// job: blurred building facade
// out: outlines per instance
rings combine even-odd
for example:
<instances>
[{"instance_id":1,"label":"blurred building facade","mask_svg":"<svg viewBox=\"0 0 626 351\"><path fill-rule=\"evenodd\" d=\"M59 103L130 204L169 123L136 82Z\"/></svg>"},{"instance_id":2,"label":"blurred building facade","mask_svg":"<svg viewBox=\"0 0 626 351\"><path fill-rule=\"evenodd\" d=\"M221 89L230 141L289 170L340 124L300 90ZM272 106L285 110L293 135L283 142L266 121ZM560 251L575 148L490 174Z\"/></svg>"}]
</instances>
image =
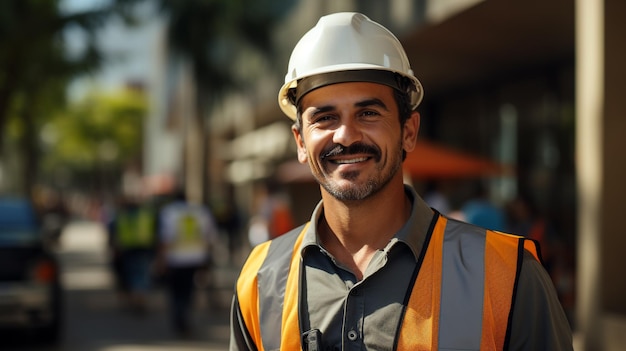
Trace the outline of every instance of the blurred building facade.
<instances>
[{"instance_id":1,"label":"blurred building facade","mask_svg":"<svg viewBox=\"0 0 626 351\"><path fill-rule=\"evenodd\" d=\"M189 194L208 194L212 200L231 198L245 215L251 215L256 189L268 181L281 183L290 195L295 222L304 222L319 199L319 186L303 177L309 169L295 166L296 152L290 129L290 122L278 108L276 94L282 83L291 50L299 38L324 14L340 11L360 11L391 29L404 44L414 71L425 87L425 99L419 110L422 115L420 137L435 140L514 167L517 173L488 179L493 201L503 203L523 193L532 199L539 211L552 218L575 263L576 271L576 306L575 328L582 332L587 349L601 349L602 321L606 315L626 315L626 282L620 275L626 262L619 250L626 242L618 227L620 200L626 192L623 182L626 165L620 149L624 144L619 135L626 120L620 116L626 99L619 98L620 84L626 77L626 51L620 41L626 25L622 20L626 6L624 0L602 0L595 2L583 0L523 0L506 1L481 0L295 1L292 8L275 33L276 56L267 59L274 64L261 63L266 73L244 92L228 96L209 113L210 137L207 144L202 142L203 134L195 123L193 74L185 63L168 58L166 46L157 56L161 90L153 92L153 115L147 129L144 173L148 176L165 175L185 184ZM207 162L202 162L202 147L209 151ZM414 174L411 180L418 183L426 180Z\"/></svg>"}]
</instances>

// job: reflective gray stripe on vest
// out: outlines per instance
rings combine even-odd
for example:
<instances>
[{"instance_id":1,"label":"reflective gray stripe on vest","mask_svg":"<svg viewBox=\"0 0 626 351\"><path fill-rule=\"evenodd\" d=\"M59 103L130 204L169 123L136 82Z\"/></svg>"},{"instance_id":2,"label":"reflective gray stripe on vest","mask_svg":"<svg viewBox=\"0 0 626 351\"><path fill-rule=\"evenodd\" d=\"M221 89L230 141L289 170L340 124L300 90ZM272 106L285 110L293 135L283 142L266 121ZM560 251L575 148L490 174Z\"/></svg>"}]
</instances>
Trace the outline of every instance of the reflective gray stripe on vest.
<instances>
[{"instance_id":1,"label":"reflective gray stripe on vest","mask_svg":"<svg viewBox=\"0 0 626 351\"><path fill-rule=\"evenodd\" d=\"M295 243L303 227L299 227L273 240L270 244L267 255L257 274L257 279L259 295L259 318L262 340L265 350L279 350L281 341L281 333L284 297L285 297L286 284Z\"/></svg>"},{"instance_id":2,"label":"reflective gray stripe on vest","mask_svg":"<svg viewBox=\"0 0 626 351\"><path fill-rule=\"evenodd\" d=\"M485 270L484 263L486 230L452 220L448 220L444 235L442 259L442 279L439 326L439 350L479 350L481 341L484 294L484 286Z\"/></svg>"}]
</instances>

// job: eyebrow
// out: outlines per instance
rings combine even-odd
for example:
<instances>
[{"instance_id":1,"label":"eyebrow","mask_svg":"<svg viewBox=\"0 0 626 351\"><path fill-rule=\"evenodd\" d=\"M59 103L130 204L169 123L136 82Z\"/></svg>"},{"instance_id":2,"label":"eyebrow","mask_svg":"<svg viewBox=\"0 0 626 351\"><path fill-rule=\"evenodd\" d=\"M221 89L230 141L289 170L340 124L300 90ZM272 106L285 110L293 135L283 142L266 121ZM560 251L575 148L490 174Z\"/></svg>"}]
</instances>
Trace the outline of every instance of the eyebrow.
<instances>
[{"instance_id":1,"label":"eyebrow","mask_svg":"<svg viewBox=\"0 0 626 351\"><path fill-rule=\"evenodd\" d=\"M327 106L316 107L314 111L311 114L311 116L314 116L321 113L324 113L335 110L335 107L332 105L325 105Z\"/></svg>"},{"instance_id":2,"label":"eyebrow","mask_svg":"<svg viewBox=\"0 0 626 351\"><path fill-rule=\"evenodd\" d=\"M356 108L357 107L364 107L377 106L382 108L387 111L388 111L388 109L386 105L385 105L383 101L377 98L372 98L359 102L355 103Z\"/></svg>"},{"instance_id":3,"label":"eyebrow","mask_svg":"<svg viewBox=\"0 0 626 351\"><path fill-rule=\"evenodd\" d=\"M386 104L381 100L377 98L371 98L361 101L357 102L353 105L356 107L362 108L364 107L377 106L384 109L384 110L388 111ZM336 109L334 105L328 105L324 106L318 107L310 114L314 116L321 113L325 113Z\"/></svg>"}]
</instances>

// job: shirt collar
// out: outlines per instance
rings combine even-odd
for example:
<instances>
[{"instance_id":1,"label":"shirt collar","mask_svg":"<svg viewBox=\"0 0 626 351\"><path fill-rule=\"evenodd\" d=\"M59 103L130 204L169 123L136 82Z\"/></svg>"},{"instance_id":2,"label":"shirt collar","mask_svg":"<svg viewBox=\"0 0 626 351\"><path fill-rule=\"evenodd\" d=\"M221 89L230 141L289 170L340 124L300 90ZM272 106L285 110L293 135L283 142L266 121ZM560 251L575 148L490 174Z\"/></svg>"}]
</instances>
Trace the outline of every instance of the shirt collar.
<instances>
[{"instance_id":1,"label":"shirt collar","mask_svg":"<svg viewBox=\"0 0 626 351\"><path fill-rule=\"evenodd\" d=\"M425 240L427 238L429 229L435 213L421 198L411 186L405 184L405 191L412 203L412 208L411 215L408 220L404 225L394 236L398 241L405 243L410 248L414 255L416 260L418 260ZM308 247L313 246L321 247L320 241L317 232L317 226L319 219L323 212L323 201L320 200L313 212L310 220L310 224L303 238L300 249L301 253Z\"/></svg>"}]
</instances>

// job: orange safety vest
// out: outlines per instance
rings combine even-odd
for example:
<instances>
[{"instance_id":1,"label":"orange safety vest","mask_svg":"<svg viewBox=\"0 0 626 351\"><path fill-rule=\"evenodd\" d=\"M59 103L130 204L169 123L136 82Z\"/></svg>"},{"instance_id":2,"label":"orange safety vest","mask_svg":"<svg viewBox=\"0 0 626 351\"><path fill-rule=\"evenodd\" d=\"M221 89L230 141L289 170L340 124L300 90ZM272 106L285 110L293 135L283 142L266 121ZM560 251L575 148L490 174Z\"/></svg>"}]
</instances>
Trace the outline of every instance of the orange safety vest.
<instances>
[{"instance_id":1,"label":"orange safety vest","mask_svg":"<svg viewBox=\"0 0 626 351\"><path fill-rule=\"evenodd\" d=\"M439 216L432 232L424 244L427 249L418 262L412 291L405 305L404 314L396 339L395 350L479 349L484 350L504 350L510 327L515 289L525 250L529 251L536 259L540 259L535 243L523 237L483 229L456 221L449 225L447 217ZM299 317L299 281L301 269L300 245L308 224L274 240L258 245L252 252L245 264L237 282L236 291L241 317L258 350L302 350ZM262 309L270 309L269 316L281 315L281 321L264 319ZM263 294L264 300L259 302L259 283L265 289L270 289L274 293ZM462 262L463 270L454 269Z\"/></svg>"}]
</instances>

